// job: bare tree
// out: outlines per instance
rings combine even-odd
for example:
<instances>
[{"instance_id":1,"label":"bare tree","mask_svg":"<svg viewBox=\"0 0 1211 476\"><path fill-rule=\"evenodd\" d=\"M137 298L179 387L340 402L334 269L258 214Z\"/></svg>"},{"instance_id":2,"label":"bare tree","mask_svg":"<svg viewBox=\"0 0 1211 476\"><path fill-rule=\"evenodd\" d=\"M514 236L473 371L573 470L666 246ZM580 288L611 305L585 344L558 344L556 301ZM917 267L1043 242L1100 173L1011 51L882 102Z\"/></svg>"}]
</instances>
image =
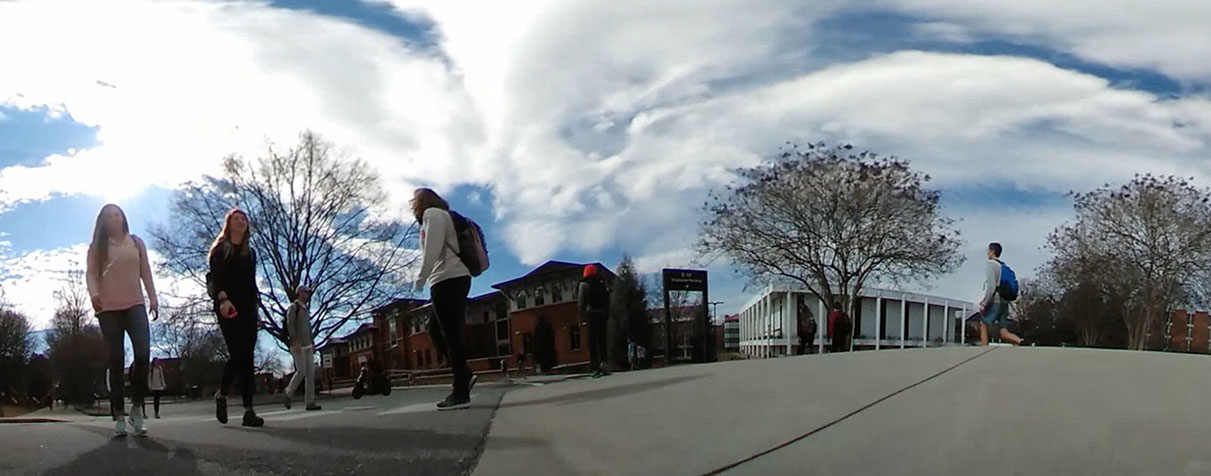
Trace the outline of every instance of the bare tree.
<instances>
[{"instance_id":1,"label":"bare tree","mask_svg":"<svg viewBox=\"0 0 1211 476\"><path fill-rule=\"evenodd\" d=\"M251 161L235 155L224 159L224 177L208 177L188 184L173 198L170 223L153 228L156 247L164 258L162 267L204 285L208 248L221 227L224 215L233 205L248 211L253 231L252 244L257 253L261 286L261 328L274 337L283 350L289 340L282 321L300 283L314 287L312 302L312 331L320 347L350 321L367 318L371 310L383 306L407 291L405 274L416 263L417 226L389 218L382 206L386 201L377 176L365 162L336 153L332 146L310 132L304 132L296 146L283 152L270 147L264 157Z\"/></svg>"},{"instance_id":2,"label":"bare tree","mask_svg":"<svg viewBox=\"0 0 1211 476\"><path fill-rule=\"evenodd\" d=\"M1053 261L1059 270L1096 272L1098 288L1107 299L1107 307L1118 313L1127 330L1127 347L1136 350L1144 349L1148 333L1180 305L1206 302L1205 289L1211 267L1211 190L1196 187L1185 179L1138 174L1132 181L1119 187L1107 186L1085 193L1074 193L1076 220L1054 231L1049 238L1049 246L1055 254Z\"/></svg>"},{"instance_id":3,"label":"bare tree","mask_svg":"<svg viewBox=\"0 0 1211 476\"><path fill-rule=\"evenodd\" d=\"M881 158L871 152L854 152L852 146L827 147L820 143L808 145L804 151L794 144L772 161L736 172L741 183L711 192L705 207L706 216L696 248L702 256L726 256L754 280L786 279L798 282L823 301L857 306L856 298L868 284L920 281L956 269L965 260L957 251L961 241L952 220L942 216L939 206L940 191L925 188L930 177L911 170L906 162L893 157Z\"/></svg>"},{"instance_id":4,"label":"bare tree","mask_svg":"<svg viewBox=\"0 0 1211 476\"><path fill-rule=\"evenodd\" d=\"M63 286L53 294L57 306L46 338L49 357L56 374L62 382L66 397L72 403L91 403L94 390L103 387L104 370L107 366L108 358L102 335L92 316L91 301L84 285L84 271L74 270L66 273Z\"/></svg>"}]
</instances>

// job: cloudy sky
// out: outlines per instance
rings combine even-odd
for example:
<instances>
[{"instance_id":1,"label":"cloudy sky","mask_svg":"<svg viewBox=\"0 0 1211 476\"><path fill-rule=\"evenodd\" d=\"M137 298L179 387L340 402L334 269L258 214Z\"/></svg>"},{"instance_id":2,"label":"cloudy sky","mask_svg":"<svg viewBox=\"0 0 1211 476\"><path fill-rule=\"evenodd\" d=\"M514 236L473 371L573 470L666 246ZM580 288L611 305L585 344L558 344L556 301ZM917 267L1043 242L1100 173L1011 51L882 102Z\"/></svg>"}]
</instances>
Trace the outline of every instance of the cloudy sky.
<instances>
[{"instance_id":1,"label":"cloudy sky","mask_svg":"<svg viewBox=\"0 0 1211 476\"><path fill-rule=\"evenodd\" d=\"M433 186L486 226L494 266L472 291L480 293L549 259L616 263L624 252L633 254L644 272L688 264L706 190L728 183L730 168L755 164L788 140L846 142L908 159L943 190L947 213L959 219L970 262L960 271L914 289L969 300L980 290L978 261L988 240L1005 242L1008 261L1025 277L1046 258L1041 248L1048 231L1072 216L1065 192L1126 180L1138 172L1183 174L1211 186L1211 6L1203 0L980 0L560 2L556 1L466 2L407 0L167 2L0 1L0 278L6 297L45 325L62 272L81 262L97 210L111 200L125 207L136 234L167 218L167 201L176 184L216 171L220 157L233 152L255 153L268 141L287 144L308 127L377 167L398 209L418 184ZM751 296L727 266L714 266L712 298L725 301L719 313L736 311Z\"/></svg>"}]
</instances>

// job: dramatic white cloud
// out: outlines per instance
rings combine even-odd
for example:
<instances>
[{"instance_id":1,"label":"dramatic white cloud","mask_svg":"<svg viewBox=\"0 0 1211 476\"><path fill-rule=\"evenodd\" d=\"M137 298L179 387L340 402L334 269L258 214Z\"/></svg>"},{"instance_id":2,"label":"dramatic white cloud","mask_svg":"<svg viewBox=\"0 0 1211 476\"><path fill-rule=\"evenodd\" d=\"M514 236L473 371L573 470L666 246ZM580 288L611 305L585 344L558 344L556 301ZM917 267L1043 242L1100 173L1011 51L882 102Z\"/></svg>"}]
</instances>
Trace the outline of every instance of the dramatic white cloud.
<instances>
[{"instance_id":1,"label":"dramatic white cloud","mask_svg":"<svg viewBox=\"0 0 1211 476\"><path fill-rule=\"evenodd\" d=\"M1211 39L1211 7L1203 0L1151 0L1075 1L1057 2L1045 0L878 0L866 8L889 7L917 16L949 20L982 32L1007 35L1014 39L1070 53L1088 61L1117 67L1156 70L1185 82L1207 84L1211 81L1211 61L1206 60Z\"/></svg>"},{"instance_id":2,"label":"dramatic white cloud","mask_svg":"<svg viewBox=\"0 0 1211 476\"><path fill-rule=\"evenodd\" d=\"M1195 92L1172 98L1114 86L1105 79L1028 58L905 51L829 65L828 45L814 40L816 22L855 8L846 2L732 1L476 3L414 0L382 0L406 18L432 20L439 38L437 48L417 48L385 33L315 14L244 3L105 2L105 6L47 1L0 3L0 43L23 45L0 50L0 104L50 107L99 128L98 147L48 159L43 166L0 169L0 206L62 192L109 196L119 180L134 190L153 183L174 183L214 168L217 157L233 151L256 151L267 137L288 143L300 128L311 127L380 168L395 206L402 206L412 186L428 182L443 190L467 182L491 189L500 232L519 260L533 265L566 251L590 253L617 246L633 253L646 271L687 262L705 190L730 181L729 168L754 164L787 140L844 141L907 158L944 188L1006 184L1047 192L1087 188L1145 171L1211 178L1211 100ZM1211 8L1193 0L1158 4L1122 0L1111 5L1030 1L885 0L862 5L921 18L912 30L917 36L956 42L995 35L1070 53L1086 60L1118 67L1154 69L1185 84L1204 84L1211 67L1205 59ZM996 239L1024 253L1019 269L1042 262L1037 246L1067 210L1013 210L992 202L959 210L974 260L985 240ZM966 271L941 280L938 292L967 295Z\"/></svg>"},{"instance_id":3,"label":"dramatic white cloud","mask_svg":"<svg viewBox=\"0 0 1211 476\"><path fill-rule=\"evenodd\" d=\"M262 150L267 139L290 145L301 129L312 128L376 165L390 183L418 176L437 183L487 178L450 165L472 153L483 136L474 111L458 79L442 60L412 49L396 37L323 16L247 3L111 1L107 2L36 1L0 3L0 43L13 46L0 49L0 105L22 108L45 106L85 124L98 126L98 146L72 155L48 157L42 166L0 169L0 208L18 201L43 199L54 193L83 193L117 200L153 184L174 184L217 169L218 159L233 152L254 154Z\"/></svg>"}]
</instances>

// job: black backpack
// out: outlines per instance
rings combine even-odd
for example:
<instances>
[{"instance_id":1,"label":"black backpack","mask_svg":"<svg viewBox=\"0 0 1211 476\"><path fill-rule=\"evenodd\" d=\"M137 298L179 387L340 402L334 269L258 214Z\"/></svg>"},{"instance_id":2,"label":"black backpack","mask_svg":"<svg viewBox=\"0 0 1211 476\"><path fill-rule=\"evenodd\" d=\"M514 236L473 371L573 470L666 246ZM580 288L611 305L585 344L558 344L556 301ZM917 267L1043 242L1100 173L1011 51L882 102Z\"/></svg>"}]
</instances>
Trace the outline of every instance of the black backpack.
<instances>
[{"instance_id":1,"label":"black backpack","mask_svg":"<svg viewBox=\"0 0 1211 476\"><path fill-rule=\"evenodd\" d=\"M590 278L581 280L588 285L588 292L587 301L585 304L586 308L597 310L603 310L608 308L609 302L610 290L605 281L599 278Z\"/></svg>"}]
</instances>

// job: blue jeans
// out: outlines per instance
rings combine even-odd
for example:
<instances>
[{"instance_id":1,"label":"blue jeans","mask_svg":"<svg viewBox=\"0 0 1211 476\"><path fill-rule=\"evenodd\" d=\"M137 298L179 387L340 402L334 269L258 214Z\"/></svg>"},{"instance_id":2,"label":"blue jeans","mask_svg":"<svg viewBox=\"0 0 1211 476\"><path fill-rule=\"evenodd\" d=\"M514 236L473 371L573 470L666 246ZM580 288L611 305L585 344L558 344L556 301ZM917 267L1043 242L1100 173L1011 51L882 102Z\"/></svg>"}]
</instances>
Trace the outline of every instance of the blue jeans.
<instances>
[{"instance_id":1,"label":"blue jeans","mask_svg":"<svg viewBox=\"0 0 1211 476\"><path fill-rule=\"evenodd\" d=\"M131 374L131 396L132 406L141 406L147 393L150 337L146 310L142 304L126 310L101 312L97 316L107 349L110 381L110 397L112 412L115 417L125 415L124 396L125 387L124 370L125 351L124 347L125 337L128 333L132 343L134 358Z\"/></svg>"}]
</instances>

